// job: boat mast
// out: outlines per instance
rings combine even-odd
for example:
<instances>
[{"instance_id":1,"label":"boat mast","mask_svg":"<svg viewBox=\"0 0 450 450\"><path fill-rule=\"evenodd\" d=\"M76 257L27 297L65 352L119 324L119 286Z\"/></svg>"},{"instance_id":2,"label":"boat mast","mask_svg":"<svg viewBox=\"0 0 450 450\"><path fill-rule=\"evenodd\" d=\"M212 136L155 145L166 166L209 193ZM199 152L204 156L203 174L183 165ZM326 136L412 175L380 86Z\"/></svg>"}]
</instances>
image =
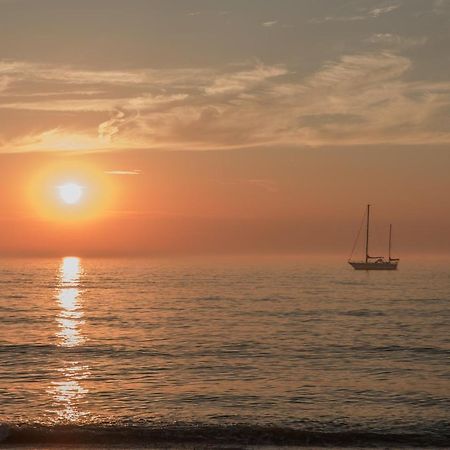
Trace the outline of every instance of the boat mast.
<instances>
[{"instance_id":1,"label":"boat mast","mask_svg":"<svg viewBox=\"0 0 450 450\"><path fill-rule=\"evenodd\" d=\"M370 212L370 204L368 204L367 207L367 214L366 233L366 254L365 261L367 264L369 257L369 230Z\"/></svg>"},{"instance_id":2,"label":"boat mast","mask_svg":"<svg viewBox=\"0 0 450 450\"><path fill-rule=\"evenodd\" d=\"M389 233L389 262L391 259L391 242L392 238L391 240L392 234L392 224L390 224Z\"/></svg>"}]
</instances>

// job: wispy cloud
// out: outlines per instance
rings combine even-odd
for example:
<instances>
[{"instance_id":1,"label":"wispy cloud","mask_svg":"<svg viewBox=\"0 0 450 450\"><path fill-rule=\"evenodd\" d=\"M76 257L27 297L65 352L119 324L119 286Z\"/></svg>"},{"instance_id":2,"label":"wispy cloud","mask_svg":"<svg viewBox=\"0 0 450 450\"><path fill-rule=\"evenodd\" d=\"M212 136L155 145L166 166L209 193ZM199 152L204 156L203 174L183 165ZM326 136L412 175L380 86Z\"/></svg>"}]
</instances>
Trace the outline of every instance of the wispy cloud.
<instances>
[{"instance_id":1,"label":"wispy cloud","mask_svg":"<svg viewBox=\"0 0 450 450\"><path fill-rule=\"evenodd\" d=\"M106 121L101 123L98 127L98 135L101 140L107 143L111 142L115 135L119 133L121 127L128 121L132 120L131 116L128 116L124 111L118 110L114 114L110 119Z\"/></svg>"},{"instance_id":2,"label":"wispy cloud","mask_svg":"<svg viewBox=\"0 0 450 450\"><path fill-rule=\"evenodd\" d=\"M10 77L6 76L1 76L0 79L0 95L1 93L1 92L6 90L11 80Z\"/></svg>"},{"instance_id":3,"label":"wispy cloud","mask_svg":"<svg viewBox=\"0 0 450 450\"><path fill-rule=\"evenodd\" d=\"M429 39L425 36L417 37L408 37L390 33L376 33L369 37L367 40L369 43L400 50L409 48L414 47L419 47L425 45Z\"/></svg>"},{"instance_id":4,"label":"wispy cloud","mask_svg":"<svg viewBox=\"0 0 450 450\"><path fill-rule=\"evenodd\" d=\"M77 151L143 148L152 149L184 149L199 150L288 145L312 146L346 144L405 143L450 143L448 124L450 107L450 82L437 82L414 80L408 77L413 61L390 49L386 50L387 43L405 43L405 38L384 34L371 37L385 49L347 55L326 63L318 70L308 76L301 76L287 65L267 65L257 62L212 69L179 70L81 71L75 68L8 61L0 64L0 77L7 76L8 80L0 93L0 151L70 150ZM8 128L5 121L13 116L15 124L27 123L31 111L43 113L34 115L30 126ZM55 95L55 86L67 94Z\"/></svg>"},{"instance_id":5,"label":"wispy cloud","mask_svg":"<svg viewBox=\"0 0 450 450\"><path fill-rule=\"evenodd\" d=\"M402 5L398 4L393 4L393 5L382 7L375 8L368 11L367 15L370 17L376 18L382 15L387 14L398 9Z\"/></svg>"},{"instance_id":6,"label":"wispy cloud","mask_svg":"<svg viewBox=\"0 0 450 450\"><path fill-rule=\"evenodd\" d=\"M206 87L205 92L210 95L224 94L229 93L237 93L247 91L271 79L287 74L287 69L283 66L268 66L261 64L259 64L250 70L245 70L217 77L213 82L212 85Z\"/></svg>"},{"instance_id":7,"label":"wispy cloud","mask_svg":"<svg viewBox=\"0 0 450 450\"><path fill-rule=\"evenodd\" d=\"M327 16L319 18L314 18L310 20L310 23L317 23L317 24L335 21L336 22L346 22L366 20L379 18L379 17L392 12L396 10L401 7L400 3L390 5L377 7L364 10L356 14L349 15L333 16Z\"/></svg>"},{"instance_id":8,"label":"wispy cloud","mask_svg":"<svg viewBox=\"0 0 450 450\"><path fill-rule=\"evenodd\" d=\"M227 16L231 14L231 11L225 10L218 10L220 11L215 10L209 11L191 11L187 13L187 16L193 17L206 15L221 16Z\"/></svg>"},{"instance_id":9,"label":"wispy cloud","mask_svg":"<svg viewBox=\"0 0 450 450\"><path fill-rule=\"evenodd\" d=\"M310 84L316 87L331 86L342 87L352 86L355 88L359 86L366 87L370 87L377 82L387 82L391 80L400 78L411 66L411 62L408 58L387 52L379 53L367 53L343 56L338 62L331 62L324 65L322 69L313 75L310 79ZM359 94L356 90L355 94Z\"/></svg>"},{"instance_id":10,"label":"wispy cloud","mask_svg":"<svg viewBox=\"0 0 450 450\"><path fill-rule=\"evenodd\" d=\"M100 86L104 89L111 87L120 88L121 86L128 87L138 86L143 87L154 87L178 84L190 83L194 80L200 82L208 80L213 72L203 68L193 69L160 70L152 69L141 69L124 71L120 70L85 70L63 65L30 63L20 61L0 60L0 77L10 77L16 82L32 83L37 82L53 82L64 83L68 86L78 88L82 86Z\"/></svg>"},{"instance_id":11,"label":"wispy cloud","mask_svg":"<svg viewBox=\"0 0 450 450\"><path fill-rule=\"evenodd\" d=\"M128 176L134 176L139 175L143 172L140 170L112 170L104 172L109 175Z\"/></svg>"},{"instance_id":12,"label":"wispy cloud","mask_svg":"<svg viewBox=\"0 0 450 450\"><path fill-rule=\"evenodd\" d=\"M278 24L278 21L276 20L270 20L272 21L267 21L262 23L261 25L268 28L273 27Z\"/></svg>"}]
</instances>

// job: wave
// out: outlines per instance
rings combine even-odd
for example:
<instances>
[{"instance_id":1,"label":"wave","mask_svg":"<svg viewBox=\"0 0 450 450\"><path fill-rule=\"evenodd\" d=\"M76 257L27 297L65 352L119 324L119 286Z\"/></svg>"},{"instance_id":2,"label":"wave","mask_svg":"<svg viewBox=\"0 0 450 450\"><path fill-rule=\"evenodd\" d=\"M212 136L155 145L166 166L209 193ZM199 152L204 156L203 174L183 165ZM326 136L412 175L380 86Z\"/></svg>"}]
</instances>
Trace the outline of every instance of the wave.
<instances>
[{"instance_id":1,"label":"wave","mask_svg":"<svg viewBox=\"0 0 450 450\"><path fill-rule=\"evenodd\" d=\"M287 446L297 445L322 446L344 446L349 447L380 446L439 447L450 447L450 434L448 429L442 433L395 432L359 430L324 431L320 430L238 424L221 426L200 424L184 424L180 425L58 425L51 426L35 425L0 425L0 446L19 445L47 445L51 444L64 445L117 445L130 446L156 444L230 445Z\"/></svg>"}]
</instances>

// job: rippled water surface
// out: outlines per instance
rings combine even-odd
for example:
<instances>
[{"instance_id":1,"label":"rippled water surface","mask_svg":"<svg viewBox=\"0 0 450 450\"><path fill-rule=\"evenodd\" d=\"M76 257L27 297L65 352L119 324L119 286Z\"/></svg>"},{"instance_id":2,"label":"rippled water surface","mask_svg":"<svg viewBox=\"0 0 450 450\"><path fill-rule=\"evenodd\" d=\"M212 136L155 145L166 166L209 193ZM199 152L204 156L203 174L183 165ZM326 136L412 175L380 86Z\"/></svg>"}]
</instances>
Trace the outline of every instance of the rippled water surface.
<instances>
[{"instance_id":1,"label":"rippled water surface","mask_svg":"<svg viewBox=\"0 0 450 450\"><path fill-rule=\"evenodd\" d=\"M321 432L366 431L388 433L420 433L445 439L449 432L450 270L447 262L403 263L399 272L357 273L340 260L310 261L299 259L254 261L243 259L215 261L123 260L99 260L67 258L60 260L0 260L0 422L4 424L80 425L161 426L196 423L207 427L243 424L260 427L273 426Z\"/></svg>"}]
</instances>

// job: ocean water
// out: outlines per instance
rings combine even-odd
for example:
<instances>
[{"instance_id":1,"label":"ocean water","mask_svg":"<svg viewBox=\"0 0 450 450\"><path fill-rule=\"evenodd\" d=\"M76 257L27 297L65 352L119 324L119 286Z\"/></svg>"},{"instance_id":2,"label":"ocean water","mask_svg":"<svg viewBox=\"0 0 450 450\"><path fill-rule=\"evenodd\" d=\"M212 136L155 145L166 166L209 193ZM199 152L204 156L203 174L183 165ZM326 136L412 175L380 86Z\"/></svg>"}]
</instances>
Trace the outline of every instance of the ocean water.
<instances>
[{"instance_id":1,"label":"ocean water","mask_svg":"<svg viewBox=\"0 0 450 450\"><path fill-rule=\"evenodd\" d=\"M450 446L449 412L450 408L450 265L446 262L402 261L398 272L355 272L344 261L294 258L253 260L248 258L172 260L83 259L69 257L62 259L0 259L0 445L49 443L118 443L124 446L174 442L265 444Z\"/></svg>"}]
</instances>

